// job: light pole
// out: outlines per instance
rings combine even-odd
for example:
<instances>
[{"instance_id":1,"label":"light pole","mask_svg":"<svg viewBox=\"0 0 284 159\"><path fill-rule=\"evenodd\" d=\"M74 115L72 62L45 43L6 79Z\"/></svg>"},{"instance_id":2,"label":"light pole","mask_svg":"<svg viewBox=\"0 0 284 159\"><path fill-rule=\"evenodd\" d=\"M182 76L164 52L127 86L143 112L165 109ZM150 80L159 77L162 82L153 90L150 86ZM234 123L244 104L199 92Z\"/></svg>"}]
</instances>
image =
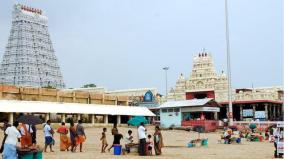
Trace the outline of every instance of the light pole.
<instances>
[{"instance_id":1,"label":"light pole","mask_svg":"<svg viewBox=\"0 0 284 159\"><path fill-rule=\"evenodd\" d=\"M226 26L226 45L227 61L227 66L228 82L228 94L229 110L229 115L228 113L229 119L229 125L232 126L233 124L233 116L232 99L232 94L231 77L231 71L230 54L230 48L229 33L229 29L228 12L228 4L227 0L225 0L225 18L226 24L225 22Z\"/></svg>"},{"instance_id":2,"label":"light pole","mask_svg":"<svg viewBox=\"0 0 284 159\"><path fill-rule=\"evenodd\" d=\"M167 76L167 72L169 69L169 67L164 67L163 69L165 72L165 80L166 86L166 90L165 97L166 95L166 100L167 102L168 94L168 85Z\"/></svg>"}]
</instances>

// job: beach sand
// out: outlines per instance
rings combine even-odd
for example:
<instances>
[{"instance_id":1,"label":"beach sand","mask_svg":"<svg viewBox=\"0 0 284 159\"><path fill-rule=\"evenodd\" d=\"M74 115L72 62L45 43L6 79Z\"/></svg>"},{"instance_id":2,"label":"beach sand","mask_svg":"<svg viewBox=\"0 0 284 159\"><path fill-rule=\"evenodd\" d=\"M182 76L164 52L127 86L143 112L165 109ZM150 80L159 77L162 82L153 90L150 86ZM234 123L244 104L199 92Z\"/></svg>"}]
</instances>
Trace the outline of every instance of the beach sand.
<instances>
[{"instance_id":1,"label":"beach sand","mask_svg":"<svg viewBox=\"0 0 284 159\"><path fill-rule=\"evenodd\" d=\"M162 150L163 154L160 156L153 156L141 157L137 155L137 153L133 152L129 154L120 156L114 156L113 151L104 153L100 153L101 144L100 140L102 128L86 128L87 139L83 147L83 152L79 152L77 147L77 153L65 152L59 152L59 134L55 134L56 143L54 149L54 153L48 152L43 154L44 159L93 159L102 158L106 159L119 158L159 158L168 159L172 158L179 159L265 159L269 159L273 158L273 154L274 150L273 144L266 141L264 142L248 142L243 140L241 144L233 144L229 145L221 144L217 144L220 137L220 133L216 132L212 133L205 133L201 134L201 138L209 138L209 143L208 147L203 147L187 148L186 146L189 140L198 138L198 133L193 132L189 132L181 130L163 130L162 133L163 134L165 147ZM133 132L135 142L137 142L137 131L135 127L128 128L126 127L119 127L119 132L124 135L130 128ZM43 146L44 141L43 134L43 130L38 130L38 134L37 139L39 145ZM108 127L107 138L109 144L112 144L111 127ZM153 134L155 128L151 126L147 128L149 134ZM121 142L124 144L124 141Z\"/></svg>"}]
</instances>

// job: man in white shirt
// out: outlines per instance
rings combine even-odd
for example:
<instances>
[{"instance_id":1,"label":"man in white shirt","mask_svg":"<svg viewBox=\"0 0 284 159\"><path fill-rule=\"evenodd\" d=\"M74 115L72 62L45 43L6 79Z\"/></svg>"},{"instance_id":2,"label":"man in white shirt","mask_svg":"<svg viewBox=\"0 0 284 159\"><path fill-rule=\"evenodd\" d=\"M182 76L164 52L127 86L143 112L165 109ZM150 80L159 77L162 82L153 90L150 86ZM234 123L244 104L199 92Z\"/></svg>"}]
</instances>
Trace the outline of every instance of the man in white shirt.
<instances>
[{"instance_id":1,"label":"man in white shirt","mask_svg":"<svg viewBox=\"0 0 284 159\"><path fill-rule=\"evenodd\" d=\"M45 125L44 127L45 143L45 147L44 151L45 153L48 146L50 147L50 151L53 152L54 152L52 149L53 140L53 136L54 132L50 125L51 121L49 120L48 120Z\"/></svg>"},{"instance_id":2,"label":"man in white shirt","mask_svg":"<svg viewBox=\"0 0 284 159\"><path fill-rule=\"evenodd\" d=\"M5 131L5 141L3 155L3 159L16 159L18 158L17 153L16 146L19 141L19 140L21 137L21 135L17 128L19 124L17 121L15 121L12 127L8 127Z\"/></svg>"},{"instance_id":3,"label":"man in white shirt","mask_svg":"<svg viewBox=\"0 0 284 159\"><path fill-rule=\"evenodd\" d=\"M138 130L139 146L139 155L142 156L146 156L146 131L147 131L145 127L144 128L144 124L142 121L139 127L138 126Z\"/></svg>"}]
</instances>

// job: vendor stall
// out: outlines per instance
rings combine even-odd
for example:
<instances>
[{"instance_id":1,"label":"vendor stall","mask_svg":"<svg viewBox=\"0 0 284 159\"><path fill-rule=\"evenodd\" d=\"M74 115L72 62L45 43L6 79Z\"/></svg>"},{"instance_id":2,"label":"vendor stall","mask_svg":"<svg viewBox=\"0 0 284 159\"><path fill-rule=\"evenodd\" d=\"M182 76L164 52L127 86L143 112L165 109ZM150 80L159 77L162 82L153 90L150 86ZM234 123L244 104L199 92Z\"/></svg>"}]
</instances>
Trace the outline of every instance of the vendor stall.
<instances>
[{"instance_id":1,"label":"vendor stall","mask_svg":"<svg viewBox=\"0 0 284 159\"><path fill-rule=\"evenodd\" d=\"M214 99L210 98L207 98L203 99L196 99L180 101L173 101L167 102L163 104L159 107L160 111L161 126L164 127L191 127L200 126L203 128L203 132L214 131L216 130L218 125L217 114L220 110L219 105Z\"/></svg>"}]
</instances>

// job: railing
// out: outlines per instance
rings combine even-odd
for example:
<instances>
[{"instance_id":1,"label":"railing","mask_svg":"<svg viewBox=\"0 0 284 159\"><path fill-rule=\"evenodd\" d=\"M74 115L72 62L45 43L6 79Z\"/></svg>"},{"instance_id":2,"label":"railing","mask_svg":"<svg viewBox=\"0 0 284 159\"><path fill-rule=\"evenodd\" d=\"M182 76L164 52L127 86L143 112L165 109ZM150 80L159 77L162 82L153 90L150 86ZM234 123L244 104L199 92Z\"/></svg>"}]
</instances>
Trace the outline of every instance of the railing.
<instances>
[{"instance_id":1,"label":"railing","mask_svg":"<svg viewBox=\"0 0 284 159\"><path fill-rule=\"evenodd\" d=\"M185 127L188 126L193 126L191 127L198 126L204 126L205 130L205 131L209 132L207 131L215 131L217 129L218 125L218 121L216 120L191 120L187 121L182 121L181 125Z\"/></svg>"}]
</instances>

